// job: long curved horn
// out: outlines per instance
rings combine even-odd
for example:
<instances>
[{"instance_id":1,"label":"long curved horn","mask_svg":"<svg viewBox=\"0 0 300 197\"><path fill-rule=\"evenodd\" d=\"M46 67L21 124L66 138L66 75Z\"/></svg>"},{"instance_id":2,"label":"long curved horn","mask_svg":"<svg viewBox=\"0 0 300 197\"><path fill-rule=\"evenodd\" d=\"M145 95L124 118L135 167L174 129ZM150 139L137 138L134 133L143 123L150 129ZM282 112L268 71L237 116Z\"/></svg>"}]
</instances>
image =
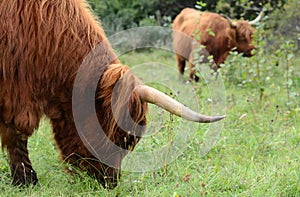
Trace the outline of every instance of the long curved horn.
<instances>
[{"instance_id":1,"label":"long curved horn","mask_svg":"<svg viewBox=\"0 0 300 197\"><path fill-rule=\"evenodd\" d=\"M231 28L237 28L237 23L233 21L226 15L222 14L222 16L226 19L227 19L228 22Z\"/></svg>"},{"instance_id":2,"label":"long curved horn","mask_svg":"<svg viewBox=\"0 0 300 197\"><path fill-rule=\"evenodd\" d=\"M155 89L145 85L139 85L134 90L139 96L143 101L154 104L170 112L171 113L183 118L187 120L201 123L205 123L216 122L226 117L224 116L209 116L198 114L198 113L191 110L175 100L163 93Z\"/></svg>"},{"instance_id":3,"label":"long curved horn","mask_svg":"<svg viewBox=\"0 0 300 197\"><path fill-rule=\"evenodd\" d=\"M250 25L254 25L255 24L261 20L264 14L264 9L262 9L258 16L253 20L248 22Z\"/></svg>"}]
</instances>

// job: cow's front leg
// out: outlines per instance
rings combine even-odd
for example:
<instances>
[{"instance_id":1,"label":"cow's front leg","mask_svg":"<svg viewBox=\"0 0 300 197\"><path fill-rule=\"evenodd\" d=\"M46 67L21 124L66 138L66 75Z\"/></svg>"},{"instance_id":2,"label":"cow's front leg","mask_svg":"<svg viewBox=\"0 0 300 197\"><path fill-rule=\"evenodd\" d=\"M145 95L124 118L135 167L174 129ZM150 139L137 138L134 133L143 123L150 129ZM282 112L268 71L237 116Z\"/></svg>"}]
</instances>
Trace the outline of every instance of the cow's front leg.
<instances>
[{"instance_id":1,"label":"cow's front leg","mask_svg":"<svg viewBox=\"0 0 300 197\"><path fill-rule=\"evenodd\" d=\"M2 136L2 143L7 149L10 164L11 174L13 178L13 182L11 182L15 185L27 185L31 184L35 185L38 181L36 173L32 167L31 162L28 155L27 142L28 136L21 133L22 132L15 131L17 130L7 128L7 133L6 131L5 136Z\"/></svg>"},{"instance_id":2,"label":"cow's front leg","mask_svg":"<svg viewBox=\"0 0 300 197\"><path fill-rule=\"evenodd\" d=\"M196 80L194 81L198 82L199 80L199 78L196 74L196 72L194 64L190 63L189 64L189 69L190 73L189 71L189 77L190 81Z\"/></svg>"}]
</instances>

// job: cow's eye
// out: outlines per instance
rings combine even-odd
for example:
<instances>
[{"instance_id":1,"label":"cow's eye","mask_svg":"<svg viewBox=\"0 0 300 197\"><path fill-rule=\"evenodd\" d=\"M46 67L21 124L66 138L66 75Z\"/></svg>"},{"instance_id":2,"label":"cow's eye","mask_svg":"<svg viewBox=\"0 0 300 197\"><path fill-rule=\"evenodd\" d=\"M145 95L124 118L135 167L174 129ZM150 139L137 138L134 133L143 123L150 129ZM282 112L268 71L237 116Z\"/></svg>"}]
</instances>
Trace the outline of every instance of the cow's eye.
<instances>
[{"instance_id":1,"label":"cow's eye","mask_svg":"<svg viewBox=\"0 0 300 197\"><path fill-rule=\"evenodd\" d=\"M244 37L240 37L239 41L242 42L247 42L247 39Z\"/></svg>"}]
</instances>

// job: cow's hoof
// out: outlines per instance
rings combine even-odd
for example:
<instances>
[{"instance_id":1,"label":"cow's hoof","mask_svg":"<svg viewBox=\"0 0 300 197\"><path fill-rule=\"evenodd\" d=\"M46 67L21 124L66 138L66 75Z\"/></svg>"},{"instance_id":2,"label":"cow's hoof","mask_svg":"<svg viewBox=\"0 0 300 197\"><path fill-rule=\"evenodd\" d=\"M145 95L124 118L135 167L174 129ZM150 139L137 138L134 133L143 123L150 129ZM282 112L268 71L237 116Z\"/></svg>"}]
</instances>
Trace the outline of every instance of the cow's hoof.
<instances>
[{"instance_id":1,"label":"cow's hoof","mask_svg":"<svg viewBox=\"0 0 300 197\"><path fill-rule=\"evenodd\" d=\"M104 184L102 184L104 188L109 189L107 190L111 190L114 189L117 185L117 181L115 180L106 180Z\"/></svg>"},{"instance_id":2,"label":"cow's hoof","mask_svg":"<svg viewBox=\"0 0 300 197\"><path fill-rule=\"evenodd\" d=\"M17 186L21 186L21 185L25 186L29 186L30 184L35 185L38 183L38 180L36 172L32 169L30 169L18 168L12 172L13 180L12 184Z\"/></svg>"}]
</instances>

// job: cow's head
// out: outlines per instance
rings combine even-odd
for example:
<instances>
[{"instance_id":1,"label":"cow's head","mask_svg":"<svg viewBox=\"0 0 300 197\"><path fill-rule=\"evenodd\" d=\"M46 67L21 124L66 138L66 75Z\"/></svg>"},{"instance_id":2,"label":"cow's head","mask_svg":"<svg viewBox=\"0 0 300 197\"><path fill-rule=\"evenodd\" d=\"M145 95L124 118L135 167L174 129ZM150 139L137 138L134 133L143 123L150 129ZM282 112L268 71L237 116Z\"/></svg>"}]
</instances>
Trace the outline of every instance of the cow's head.
<instances>
[{"instance_id":1,"label":"cow's head","mask_svg":"<svg viewBox=\"0 0 300 197\"><path fill-rule=\"evenodd\" d=\"M100 182L104 184L108 182L114 186L116 185L117 176L120 176L120 171L121 163L127 152L133 149L142 136L145 129L146 121L146 114L148 110L147 103L151 103L160 107L171 113L187 120L202 123L216 122L224 118L226 116L207 116L196 113L165 94L155 89L141 83L130 71L128 67L120 64L112 64L104 73L100 82L100 90L97 96L97 104L96 104L98 119L105 134L108 138L100 143L104 146L99 148L108 149L110 145L111 150L107 157L110 157L106 160L111 164L111 166L103 164L100 173ZM94 135L90 135L93 137L90 141L93 141ZM97 140L95 144L100 144Z\"/></svg>"},{"instance_id":2,"label":"cow's head","mask_svg":"<svg viewBox=\"0 0 300 197\"><path fill-rule=\"evenodd\" d=\"M237 52L241 53L246 57L250 57L254 54L251 53L254 48L255 48L253 44L253 37L255 30L253 26L256 23L261 19L263 15L263 11L261 11L257 18L252 21L247 21L243 20L233 21L227 17L226 17L230 25L230 27L236 30L236 40L235 38L236 44L236 48Z\"/></svg>"},{"instance_id":3,"label":"cow's head","mask_svg":"<svg viewBox=\"0 0 300 197\"><path fill-rule=\"evenodd\" d=\"M243 54L243 56L247 57L251 57L252 55L252 53L251 53L254 48L253 41L253 36L255 29L246 21L241 20L236 22L236 49L238 52Z\"/></svg>"}]
</instances>

